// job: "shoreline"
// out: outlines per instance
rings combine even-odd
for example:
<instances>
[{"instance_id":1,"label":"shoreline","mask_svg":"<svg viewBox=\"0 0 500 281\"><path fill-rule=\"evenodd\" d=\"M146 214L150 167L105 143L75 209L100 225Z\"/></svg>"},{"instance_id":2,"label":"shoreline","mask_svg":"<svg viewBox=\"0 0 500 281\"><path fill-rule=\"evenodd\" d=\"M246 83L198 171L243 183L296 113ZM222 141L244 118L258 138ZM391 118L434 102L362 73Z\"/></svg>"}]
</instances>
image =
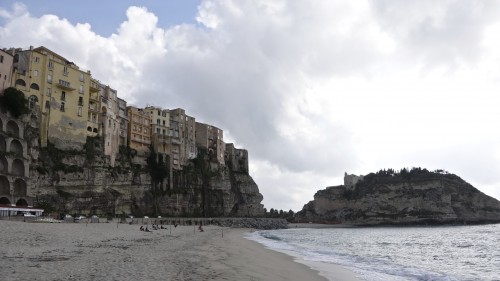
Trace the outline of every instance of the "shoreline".
<instances>
[{"instance_id":1,"label":"shoreline","mask_svg":"<svg viewBox=\"0 0 500 281\"><path fill-rule=\"evenodd\" d=\"M139 231L139 225L117 224L83 224L63 223L59 224L0 221L2 232L2 247L0 247L0 275L6 280L183 280L326 280L313 266L299 262L292 256L269 249L257 242L243 237L251 230L229 228L210 225L204 226L204 232L199 232L196 226L181 226L147 232ZM355 279L332 279L350 281Z\"/></svg>"}]
</instances>

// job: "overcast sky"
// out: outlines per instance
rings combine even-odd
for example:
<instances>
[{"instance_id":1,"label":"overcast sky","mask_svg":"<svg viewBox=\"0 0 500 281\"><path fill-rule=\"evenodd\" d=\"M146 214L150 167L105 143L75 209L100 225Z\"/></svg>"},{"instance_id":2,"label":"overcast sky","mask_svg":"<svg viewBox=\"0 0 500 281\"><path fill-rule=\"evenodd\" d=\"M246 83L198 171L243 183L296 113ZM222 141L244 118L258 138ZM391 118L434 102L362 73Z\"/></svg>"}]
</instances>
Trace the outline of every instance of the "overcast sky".
<instances>
[{"instance_id":1,"label":"overcast sky","mask_svg":"<svg viewBox=\"0 0 500 281\"><path fill-rule=\"evenodd\" d=\"M422 167L430 170L443 169L456 174L490 196L500 197L500 1L428 1L416 0L340 1L328 0L112 1L30 1L18 2L7 0L0 3L0 47L45 46L90 71L94 77L118 90L118 95L137 107L151 104L169 108L182 107L199 121L224 129L225 141L249 150L251 174L263 195L265 207L299 211L319 189L343 183L343 173L365 174L385 168Z\"/></svg>"}]
</instances>

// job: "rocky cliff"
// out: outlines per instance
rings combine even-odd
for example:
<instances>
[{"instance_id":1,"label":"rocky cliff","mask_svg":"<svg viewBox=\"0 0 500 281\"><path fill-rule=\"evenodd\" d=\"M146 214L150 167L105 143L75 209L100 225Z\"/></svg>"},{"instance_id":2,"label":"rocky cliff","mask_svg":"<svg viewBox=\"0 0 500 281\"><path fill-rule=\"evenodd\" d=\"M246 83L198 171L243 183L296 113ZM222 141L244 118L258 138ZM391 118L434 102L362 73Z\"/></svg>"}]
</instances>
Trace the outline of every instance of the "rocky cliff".
<instances>
[{"instance_id":1,"label":"rocky cliff","mask_svg":"<svg viewBox=\"0 0 500 281\"><path fill-rule=\"evenodd\" d=\"M101 138L89 138L83 150L60 150L50 144L44 149L32 149L29 180L30 192L34 199L34 205L59 213L80 214L96 214L105 216L132 215L138 216L149 215L178 216L203 216L207 217L226 216L238 217L245 216L264 216L264 209L261 203L263 199L256 184L246 170L235 169L230 161L223 166L202 157L194 160L181 170L174 170L156 190L151 186L150 175L144 158L135 156L132 150L122 147L113 167L109 165L109 159L103 154Z\"/></svg>"},{"instance_id":2,"label":"rocky cliff","mask_svg":"<svg viewBox=\"0 0 500 281\"><path fill-rule=\"evenodd\" d=\"M500 222L500 201L484 194L454 174L449 174L443 171L430 172L425 169L415 168L410 171L404 169L397 173L390 169L367 175L362 178L353 185L347 185L333 186L317 192L314 196L314 200L306 204L301 211L296 214L296 219L300 221L330 223L340 223L366 225L391 224L442 224L487 223ZM354 182L350 180L346 182Z\"/></svg>"}]
</instances>

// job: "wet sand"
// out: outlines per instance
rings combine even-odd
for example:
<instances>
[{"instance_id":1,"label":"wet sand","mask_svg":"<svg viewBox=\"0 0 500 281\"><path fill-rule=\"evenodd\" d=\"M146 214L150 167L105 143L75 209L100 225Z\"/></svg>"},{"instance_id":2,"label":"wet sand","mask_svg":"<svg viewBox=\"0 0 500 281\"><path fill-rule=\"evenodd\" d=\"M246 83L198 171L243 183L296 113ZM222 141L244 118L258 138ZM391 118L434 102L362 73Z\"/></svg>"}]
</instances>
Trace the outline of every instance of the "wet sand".
<instances>
[{"instance_id":1,"label":"wet sand","mask_svg":"<svg viewBox=\"0 0 500 281\"><path fill-rule=\"evenodd\" d=\"M314 280L327 280L304 264L294 262L292 257L281 253L269 250L256 242L248 240L242 236L250 230L223 228L216 226L204 226L204 232L199 232L195 226L179 226L151 232L139 232L139 225L108 223L32 223L0 221L0 275L3 280ZM347 276L342 276L339 271L339 280L357 280Z\"/></svg>"}]
</instances>

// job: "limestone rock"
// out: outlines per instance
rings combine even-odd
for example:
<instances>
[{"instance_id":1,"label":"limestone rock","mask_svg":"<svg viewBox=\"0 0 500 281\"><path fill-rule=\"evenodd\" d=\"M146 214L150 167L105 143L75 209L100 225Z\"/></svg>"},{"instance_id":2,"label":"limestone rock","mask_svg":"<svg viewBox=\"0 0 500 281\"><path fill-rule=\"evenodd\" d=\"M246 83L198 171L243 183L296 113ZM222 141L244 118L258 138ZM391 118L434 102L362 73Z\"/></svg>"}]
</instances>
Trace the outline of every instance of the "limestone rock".
<instances>
[{"instance_id":1,"label":"limestone rock","mask_svg":"<svg viewBox=\"0 0 500 281\"><path fill-rule=\"evenodd\" d=\"M418 168L410 171L405 170L400 173L381 171L376 174L369 174L352 186L333 186L317 192L314 196L314 200L306 204L301 211L296 214L296 220L305 222L340 223L366 225L389 224L470 224L500 222L500 201L484 194L457 176L443 172L430 172L425 169Z\"/></svg>"}]
</instances>

